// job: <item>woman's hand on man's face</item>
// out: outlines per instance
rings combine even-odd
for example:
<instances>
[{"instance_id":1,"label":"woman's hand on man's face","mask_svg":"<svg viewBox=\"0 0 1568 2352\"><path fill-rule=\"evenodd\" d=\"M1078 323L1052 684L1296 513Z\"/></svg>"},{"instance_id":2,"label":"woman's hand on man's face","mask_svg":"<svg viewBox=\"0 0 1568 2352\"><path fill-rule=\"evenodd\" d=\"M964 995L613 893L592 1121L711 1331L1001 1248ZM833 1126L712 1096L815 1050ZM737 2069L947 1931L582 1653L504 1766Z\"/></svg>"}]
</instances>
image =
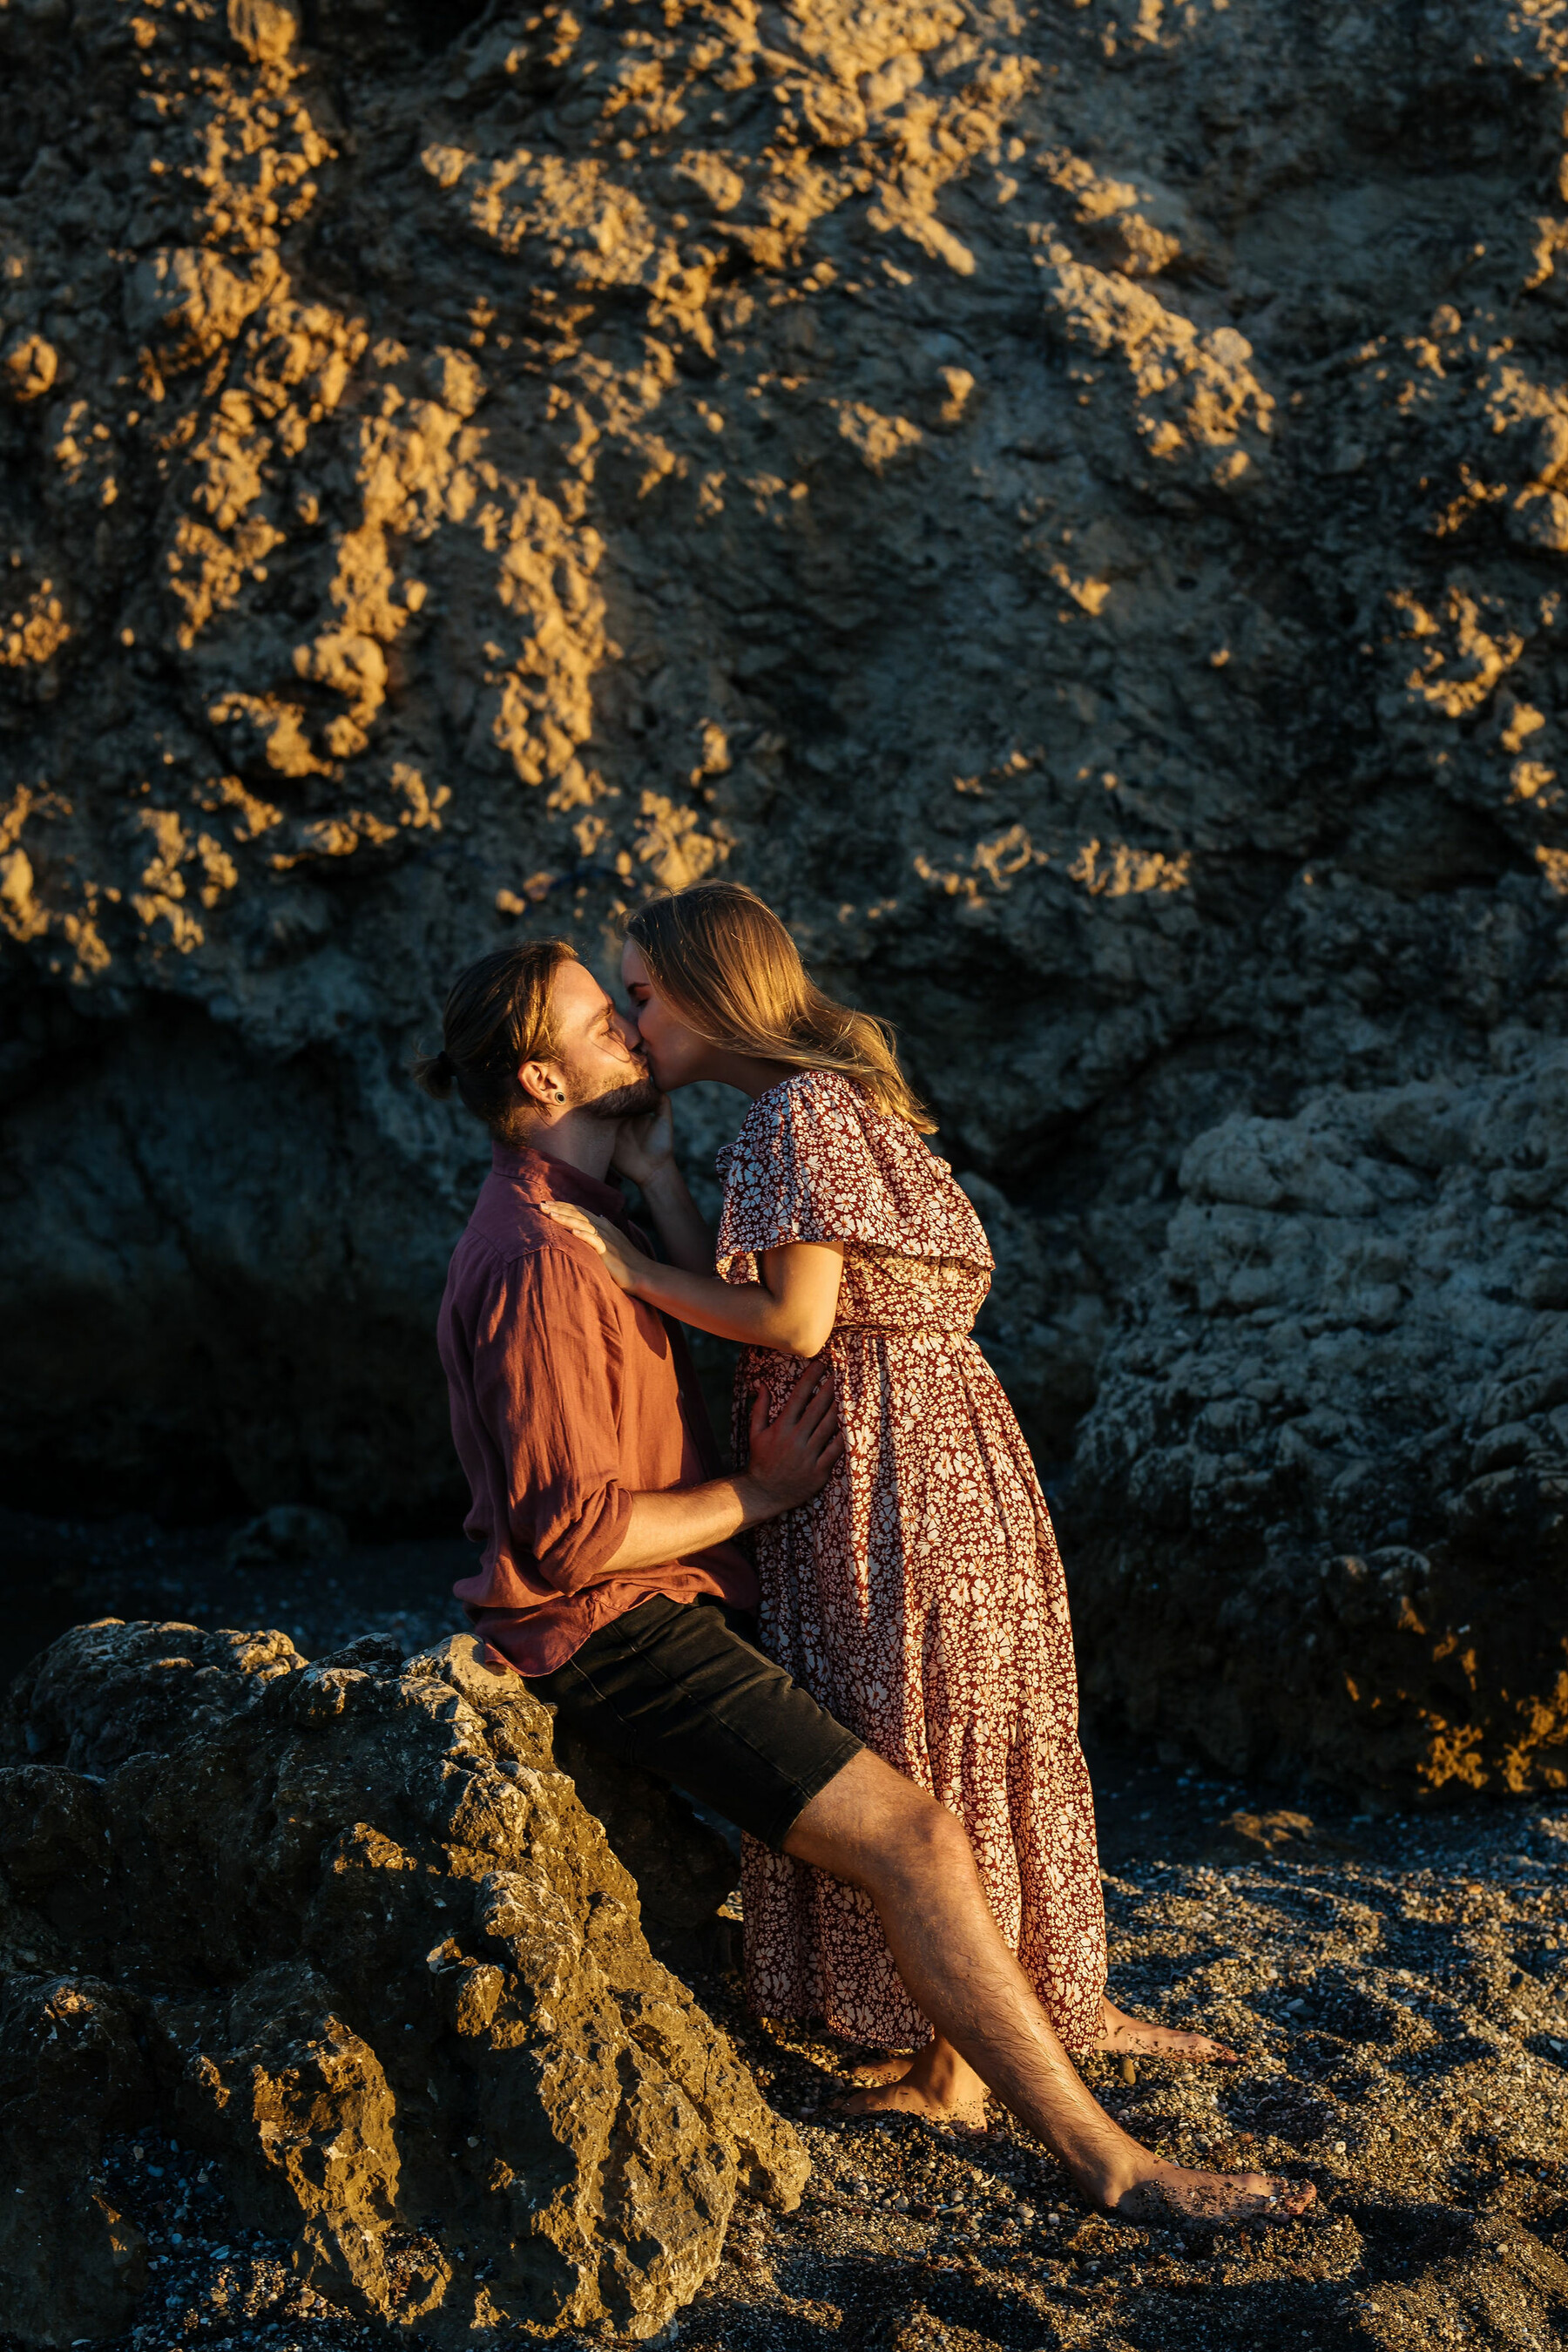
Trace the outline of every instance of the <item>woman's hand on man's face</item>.
<instances>
[{"instance_id":1,"label":"woman's hand on man's face","mask_svg":"<svg viewBox=\"0 0 1568 2352\"><path fill-rule=\"evenodd\" d=\"M617 1227L606 1220L576 1205L563 1202L542 1203L543 1214L564 1226L600 1255L611 1277L625 1290L635 1292L639 1272L646 1273L653 1262L633 1245Z\"/></svg>"},{"instance_id":2,"label":"woman's hand on man's face","mask_svg":"<svg viewBox=\"0 0 1568 2352\"><path fill-rule=\"evenodd\" d=\"M644 1188L668 1171L673 1164L673 1122L669 1097L661 1095L658 1109L645 1116L625 1119L619 1125L611 1163L613 1169Z\"/></svg>"}]
</instances>

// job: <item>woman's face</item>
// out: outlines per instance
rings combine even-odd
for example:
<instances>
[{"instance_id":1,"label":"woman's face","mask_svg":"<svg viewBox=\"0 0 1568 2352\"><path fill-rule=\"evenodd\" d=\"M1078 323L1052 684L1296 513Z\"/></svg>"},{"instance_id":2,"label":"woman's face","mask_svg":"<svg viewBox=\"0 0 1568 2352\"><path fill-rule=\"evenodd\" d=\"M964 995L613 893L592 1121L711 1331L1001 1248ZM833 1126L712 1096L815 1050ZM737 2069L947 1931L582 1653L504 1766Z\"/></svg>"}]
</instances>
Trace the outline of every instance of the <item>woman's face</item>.
<instances>
[{"instance_id":1,"label":"woman's face","mask_svg":"<svg viewBox=\"0 0 1568 2352\"><path fill-rule=\"evenodd\" d=\"M636 941L627 940L623 950L622 977L655 1085L667 1093L700 1077L712 1048L679 1019L654 985L645 959Z\"/></svg>"}]
</instances>

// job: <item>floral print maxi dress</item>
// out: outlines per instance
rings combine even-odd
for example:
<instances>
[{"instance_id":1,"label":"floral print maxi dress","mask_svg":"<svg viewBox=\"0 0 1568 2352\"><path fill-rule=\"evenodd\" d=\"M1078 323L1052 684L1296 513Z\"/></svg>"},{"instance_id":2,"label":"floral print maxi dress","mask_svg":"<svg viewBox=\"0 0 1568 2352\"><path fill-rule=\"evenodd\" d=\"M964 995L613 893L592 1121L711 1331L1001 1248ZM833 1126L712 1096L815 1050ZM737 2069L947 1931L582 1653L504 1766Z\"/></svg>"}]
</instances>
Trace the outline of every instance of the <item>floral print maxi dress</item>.
<instances>
[{"instance_id":1,"label":"floral print maxi dress","mask_svg":"<svg viewBox=\"0 0 1568 2352\"><path fill-rule=\"evenodd\" d=\"M1070 2053L1087 2053L1100 2031L1107 1949L1090 1788L1078 1738L1076 1673L1063 1572L1043 1494L1012 1408L970 1333L994 1265L976 1213L949 1171L906 1123L878 1111L853 1084L831 1073L804 1072L759 1097L720 1169L726 1184L716 1262L731 1282L756 1280L758 1254L790 1241L842 1242L843 1276L830 1350L847 1453L819 1496L756 1530L761 1646L851 1731L964 1822L994 1917ZM882 2048L917 2047L931 2030L905 1993L867 1895L747 1837L742 1865L747 1997L758 2015L820 2018L837 2033ZM763 1385L776 1411L801 1368L796 1358L748 1349L737 1369L736 1438L743 1454L747 1392Z\"/></svg>"}]
</instances>

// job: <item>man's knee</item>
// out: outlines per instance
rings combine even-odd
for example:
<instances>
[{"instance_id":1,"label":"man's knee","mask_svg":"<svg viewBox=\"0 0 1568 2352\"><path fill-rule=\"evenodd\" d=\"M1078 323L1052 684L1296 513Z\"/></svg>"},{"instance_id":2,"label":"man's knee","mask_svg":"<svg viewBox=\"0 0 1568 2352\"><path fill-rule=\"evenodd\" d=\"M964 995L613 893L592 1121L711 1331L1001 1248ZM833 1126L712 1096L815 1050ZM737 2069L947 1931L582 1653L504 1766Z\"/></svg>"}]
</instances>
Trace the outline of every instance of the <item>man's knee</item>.
<instances>
[{"instance_id":1,"label":"man's knee","mask_svg":"<svg viewBox=\"0 0 1568 2352\"><path fill-rule=\"evenodd\" d=\"M966 1832L959 1821L932 1797L870 1751L863 1749L809 1805L784 1841L785 1850L866 1882L891 1874L921 1875L973 1865Z\"/></svg>"},{"instance_id":2,"label":"man's knee","mask_svg":"<svg viewBox=\"0 0 1568 2352\"><path fill-rule=\"evenodd\" d=\"M971 1863L973 1857L966 1832L960 1820L927 1792L907 1783L911 1802L901 1805L889 1826L910 1862L927 1864L934 1873Z\"/></svg>"}]
</instances>

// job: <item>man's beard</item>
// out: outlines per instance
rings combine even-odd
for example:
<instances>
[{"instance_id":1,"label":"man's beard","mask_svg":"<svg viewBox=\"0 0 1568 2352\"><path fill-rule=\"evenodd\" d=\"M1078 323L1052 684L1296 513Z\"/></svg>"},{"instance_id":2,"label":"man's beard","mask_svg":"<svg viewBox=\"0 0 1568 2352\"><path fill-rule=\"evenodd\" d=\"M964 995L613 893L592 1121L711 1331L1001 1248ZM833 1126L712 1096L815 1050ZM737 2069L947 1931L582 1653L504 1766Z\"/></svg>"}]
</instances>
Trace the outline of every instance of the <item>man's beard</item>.
<instances>
[{"instance_id":1,"label":"man's beard","mask_svg":"<svg viewBox=\"0 0 1568 2352\"><path fill-rule=\"evenodd\" d=\"M574 1103L573 1107L595 1118L609 1121L648 1115L658 1109L660 1100L660 1091L650 1076L645 1075L635 1082L613 1087L591 1098Z\"/></svg>"}]
</instances>

